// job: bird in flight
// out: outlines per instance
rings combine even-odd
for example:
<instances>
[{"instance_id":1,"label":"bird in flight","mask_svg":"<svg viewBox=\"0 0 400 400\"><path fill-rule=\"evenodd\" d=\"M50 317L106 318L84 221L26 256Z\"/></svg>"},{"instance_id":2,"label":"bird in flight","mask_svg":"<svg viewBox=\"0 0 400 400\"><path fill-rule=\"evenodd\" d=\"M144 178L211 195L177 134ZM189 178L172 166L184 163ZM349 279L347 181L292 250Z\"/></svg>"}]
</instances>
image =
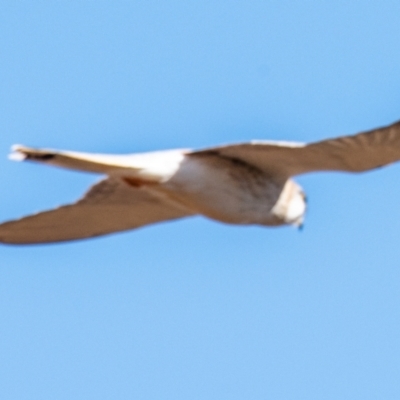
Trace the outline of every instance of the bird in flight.
<instances>
[{"instance_id":1,"label":"bird in flight","mask_svg":"<svg viewBox=\"0 0 400 400\"><path fill-rule=\"evenodd\" d=\"M88 238L137 228L153 223L198 215L229 224L273 226L287 225L302 226L306 209L306 197L304 191L291 177L298 175L318 171L364 172L400 160L400 121L391 125L350 136L345 136L307 144L291 142L267 141L254 141L195 150L183 149L124 155L107 155L31 148L18 145L13 146L10 158L19 161L31 161L64 168L104 175L105 177L89 189L85 195L75 203L0 224L0 243L27 244L58 242Z\"/></svg>"}]
</instances>

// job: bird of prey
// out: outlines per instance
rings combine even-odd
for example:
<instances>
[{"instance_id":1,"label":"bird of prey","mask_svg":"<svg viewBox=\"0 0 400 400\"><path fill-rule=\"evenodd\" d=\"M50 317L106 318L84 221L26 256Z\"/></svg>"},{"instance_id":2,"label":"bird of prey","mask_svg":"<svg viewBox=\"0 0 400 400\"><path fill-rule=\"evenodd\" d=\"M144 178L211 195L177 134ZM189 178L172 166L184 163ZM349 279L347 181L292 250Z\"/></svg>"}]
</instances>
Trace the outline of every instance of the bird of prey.
<instances>
[{"instance_id":1,"label":"bird of prey","mask_svg":"<svg viewBox=\"0 0 400 400\"><path fill-rule=\"evenodd\" d=\"M105 175L103 179L97 183L76 203L0 224L0 242L12 244L28 244L66 241L93 237L136 228L154 223L196 215L201 215L224 223L245 225L254 224L265 226L293 225L300 227L303 223L306 206L305 191L291 178L296 175L319 171L363 172L400 160L400 121L391 125L350 136L345 136L307 144L302 143L271 141L252 141L247 143L226 145L198 150L183 149L124 155L108 155L38 149L15 145L9 158L20 161L31 161L59 167Z\"/></svg>"}]
</instances>

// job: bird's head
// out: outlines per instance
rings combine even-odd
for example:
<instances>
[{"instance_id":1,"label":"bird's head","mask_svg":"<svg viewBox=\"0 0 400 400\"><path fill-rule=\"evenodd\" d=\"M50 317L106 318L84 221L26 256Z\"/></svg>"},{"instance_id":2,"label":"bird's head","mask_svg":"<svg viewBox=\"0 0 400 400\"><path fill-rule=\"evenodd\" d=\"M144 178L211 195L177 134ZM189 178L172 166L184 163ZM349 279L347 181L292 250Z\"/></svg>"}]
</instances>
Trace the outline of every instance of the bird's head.
<instances>
[{"instance_id":1,"label":"bird's head","mask_svg":"<svg viewBox=\"0 0 400 400\"><path fill-rule=\"evenodd\" d=\"M276 204L272 209L272 213L281 220L282 224L292 225L300 229L303 227L305 214L307 206L307 198L304 191L297 183L292 180L287 180L284 186Z\"/></svg>"}]
</instances>

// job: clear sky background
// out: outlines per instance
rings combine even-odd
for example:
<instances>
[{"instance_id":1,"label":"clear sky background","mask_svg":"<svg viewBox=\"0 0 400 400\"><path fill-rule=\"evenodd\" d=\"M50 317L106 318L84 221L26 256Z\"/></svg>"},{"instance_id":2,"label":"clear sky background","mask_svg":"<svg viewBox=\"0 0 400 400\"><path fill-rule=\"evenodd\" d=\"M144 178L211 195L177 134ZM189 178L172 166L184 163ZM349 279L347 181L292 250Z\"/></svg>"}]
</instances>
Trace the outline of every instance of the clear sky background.
<instances>
[{"instance_id":1,"label":"clear sky background","mask_svg":"<svg viewBox=\"0 0 400 400\"><path fill-rule=\"evenodd\" d=\"M6 400L127 399L153 400L244 399L400 399L400 164L360 175L321 173L298 178L310 198L304 232L291 228L231 227L198 217L98 239L67 244L27 247L0 246L0 396ZM122 153L181 147L198 147L254 139L310 141L369 129L400 120L400 1L287 1L283 0L195 1L2 1L0 13L0 221L76 200L97 177L30 164L16 164L5 159L12 143L85 151Z\"/></svg>"}]
</instances>

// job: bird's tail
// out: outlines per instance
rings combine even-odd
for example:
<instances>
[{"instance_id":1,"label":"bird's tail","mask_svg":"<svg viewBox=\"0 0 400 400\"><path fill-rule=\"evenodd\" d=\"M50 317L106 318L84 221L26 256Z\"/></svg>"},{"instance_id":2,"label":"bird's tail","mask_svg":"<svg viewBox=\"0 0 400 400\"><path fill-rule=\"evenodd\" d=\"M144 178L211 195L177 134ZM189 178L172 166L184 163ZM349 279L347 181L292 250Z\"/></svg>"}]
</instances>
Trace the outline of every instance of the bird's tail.
<instances>
[{"instance_id":1,"label":"bird's tail","mask_svg":"<svg viewBox=\"0 0 400 400\"><path fill-rule=\"evenodd\" d=\"M138 172L142 169L134 164L134 155L111 155L95 154L76 152L59 151L47 149L36 149L27 147L20 145L14 145L9 158L16 161L32 161L70 169L95 173L106 174L129 172Z\"/></svg>"}]
</instances>

